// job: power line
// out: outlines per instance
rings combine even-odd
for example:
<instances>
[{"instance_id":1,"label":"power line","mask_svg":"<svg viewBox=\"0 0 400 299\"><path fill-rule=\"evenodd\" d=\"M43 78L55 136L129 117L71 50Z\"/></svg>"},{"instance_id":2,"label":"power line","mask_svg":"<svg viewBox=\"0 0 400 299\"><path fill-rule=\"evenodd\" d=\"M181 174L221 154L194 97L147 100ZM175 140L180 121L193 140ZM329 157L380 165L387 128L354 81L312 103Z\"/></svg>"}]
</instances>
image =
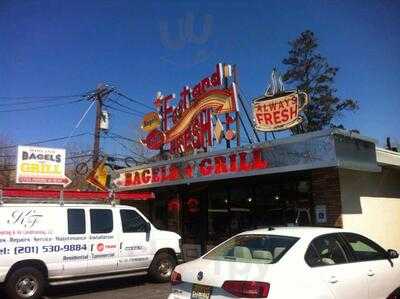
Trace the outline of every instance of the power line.
<instances>
[{"instance_id":1,"label":"power line","mask_svg":"<svg viewBox=\"0 0 400 299\"><path fill-rule=\"evenodd\" d=\"M23 111L27 111L43 109L54 107L64 106L70 104L76 103L84 100L85 99L80 99L78 100L71 101L64 103L60 103L49 105L32 107L28 108L23 108L4 110L0 110L0 113L11 112Z\"/></svg>"},{"instance_id":2,"label":"power line","mask_svg":"<svg viewBox=\"0 0 400 299\"><path fill-rule=\"evenodd\" d=\"M61 99L59 98L52 98L39 100L27 101L22 101L14 103L4 103L2 100L2 104L1 102L0 106L16 106L20 105L33 104L45 102L50 101L58 101L63 100L71 98L69 97Z\"/></svg>"},{"instance_id":3,"label":"power line","mask_svg":"<svg viewBox=\"0 0 400 299\"><path fill-rule=\"evenodd\" d=\"M132 111L132 112L140 114L142 116L144 116L144 113L138 110L132 108L128 106L122 104L118 101L113 99L110 99L108 100L118 105L123 108L129 110L127 111Z\"/></svg>"},{"instance_id":4,"label":"power line","mask_svg":"<svg viewBox=\"0 0 400 299\"><path fill-rule=\"evenodd\" d=\"M27 143L22 145L33 145L46 143L56 141L62 140L66 139L70 137L78 137L86 135L90 135L90 133L80 133L82 134L77 134L75 135L62 137L50 139L33 142ZM5 149L18 147L20 145L10 145L8 146L0 147L0 149Z\"/></svg>"},{"instance_id":5,"label":"power line","mask_svg":"<svg viewBox=\"0 0 400 299\"><path fill-rule=\"evenodd\" d=\"M144 116L133 112L123 110L107 104L103 104L103 106L108 108L112 110L118 111L126 114L131 115L142 118Z\"/></svg>"},{"instance_id":6,"label":"power line","mask_svg":"<svg viewBox=\"0 0 400 299\"><path fill-rule=\"evenodd\" d=\"M115 93L131 102L144 106L142 107L145 107L151 110L154 110L154 107L152 107L141 102L137 100L131 98L120 92L117 92Z\"/></svg>"},{"instance_id":7,"label":"power line","mask_svg":"<svg viewBox=\"0 0 400 299\"><path fill-rule=\"evenodd\" d=\"M8 99L12 100L25 99L53 99L68 98L72 98L84 96L88 95L91 91L83 93L71 95L66 95L48 96L18 96L14 97L6 96L0 96L0 99Z\"/></svg>"}]
</instances>

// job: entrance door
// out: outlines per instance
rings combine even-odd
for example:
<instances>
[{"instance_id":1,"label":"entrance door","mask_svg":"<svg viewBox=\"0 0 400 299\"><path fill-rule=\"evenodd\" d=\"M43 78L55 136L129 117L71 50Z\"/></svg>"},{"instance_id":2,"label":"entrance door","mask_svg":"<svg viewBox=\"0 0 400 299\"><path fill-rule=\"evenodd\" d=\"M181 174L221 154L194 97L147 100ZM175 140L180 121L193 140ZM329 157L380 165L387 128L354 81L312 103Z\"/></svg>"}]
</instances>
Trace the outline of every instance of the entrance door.
<instances>
[{"instance_id":1,"label":"entrance door","mask_svg":"<svg viewBox=\"0 0 400 299\"><path fill-rule=\"evenodd\" d=\"M151 231L147 233L146 230L147 221L138 213L134 210L130 209L119 209L119 217L121 221L121 228L122 230L119 234L119 247L118 270L132 270L149 267L154 254L150 245L150 241Z\"/></svg>"},{"instance_id":2,"label":"entrance door","mask_svg":"<svg viewBox=\"0 0 400 299\"><path fill-rule=\"evenodd\" d=\"M182 220L183 238L185 257L189 259L193 259L198 257L206 251L207 222L205 210L204 206L207 200L207 194L204 187L203 189L184 192L182 199L182 213L183 211Z\"/></svg>"}]
</instances>

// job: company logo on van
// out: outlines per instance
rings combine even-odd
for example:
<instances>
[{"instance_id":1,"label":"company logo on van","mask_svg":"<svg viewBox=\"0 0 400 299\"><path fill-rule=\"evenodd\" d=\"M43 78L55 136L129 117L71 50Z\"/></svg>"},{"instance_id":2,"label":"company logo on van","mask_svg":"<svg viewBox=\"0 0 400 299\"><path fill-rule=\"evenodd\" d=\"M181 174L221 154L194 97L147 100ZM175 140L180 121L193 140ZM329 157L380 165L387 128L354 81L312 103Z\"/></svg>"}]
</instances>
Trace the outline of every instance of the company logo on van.
<instances>
[{"instance_id":1,"label":"company logo on van","mask_svg":"<svg viewBox=\"0 0 400 299\"><path fill-rule=\"evenodd\" d=\"M97 251L102 252L104 249L104 244L103 243L99 243L98 245L97 243Z\"/></svg>"}]
</instances>

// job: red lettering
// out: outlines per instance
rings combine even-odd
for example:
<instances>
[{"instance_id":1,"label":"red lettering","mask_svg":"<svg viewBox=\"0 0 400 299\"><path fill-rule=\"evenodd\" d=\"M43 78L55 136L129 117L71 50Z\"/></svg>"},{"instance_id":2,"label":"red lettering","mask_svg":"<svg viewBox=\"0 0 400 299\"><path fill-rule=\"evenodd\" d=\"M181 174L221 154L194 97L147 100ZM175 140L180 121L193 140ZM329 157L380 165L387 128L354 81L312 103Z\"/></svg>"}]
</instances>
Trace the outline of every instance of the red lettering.
<instances>
[{"instance_id":1,"label":"red lettering","mask_svg":"<svg viewBox=\"0 0 400 299\"><path fill-rule=\"evenodd\" d=\"M151 178L150 171L149 169L146 169L142 171L141 177L143 184L148 184L150 182Z\"/></svg>"},{"instance_id":2,"label":"red lettering","mask_svg":"<svg viewBox=\"0 0 400 299\"><path fill-rule=\"evenodd\" d=\"M210 164L212 163L211 159L208 158L201 161L199 165L199 171L201 175L206 176L210 175L212 171L212 166ZM207 167L206 164L209 164Z\"/></svg>"},{"instance_id":3,"label":"red lettering","mask_svg":"<svg viewBox=\"0 0 400 299\"><path fill-rule=\"evenodd\" d=\"M152 171L152 181L153 183L157 183L160 182L159 169L160 168L153 168Z\"/></svg>"},{"instance_id":4,"label":"red lettering","mask_svg":"<svg viewBox=\"0 0 400 299\"><path fill-rule=\"evenodd\" d=\"M134 176L133 185L140 185L141 183L140 173L137 171L134 173Z\"/></svg>"},{"instance_id":5,"label":"red lettering","mask_svg":"<svg viewBox=\"0 0 400 299\"><path fill-rule=\"evenodd\" d=\"M160 167L161 171L161 182L167 181L168 179L168 177L166 172L166 168L167 167L164 166Z\"/></svg>"},{"instance_id":6,"label":"red lettering","mask_svg":"<svg viewBox=\"0 0 400 299\"><path fill-rule=\"evenodd\" d=\"M197 99L202 93L201 87L201 83L198 83L193 89L192 95L194 99Z\"/></svg>"},{"instance_id":7,"label":"red lettering","mask_svg":"<svg viewBox=\"0 0 400 299\"><path fill-rule=\"evenodd\" d=\"M193 165L190 163L189 163L185 166L184 170L185 174L188 178L192 178L193 176Z\"/></svg>"},{"instance_id":8,"label":"red lettering","mask_svg":"<svg viewBox=\"0 0 400 299\"><path fill-rule=\"evenodd\" d=\"M268 162L264 160L263 155L262 149L254 149L253 152L253 163L252 168L255 169L263 169L268 167Z\"/></svg>"},{"instance_id":9,"label":"red lettering","mask_svg":"<svg viewBox=\"0 0 400 299\"><path fill-rule=\"evenodd\" d=\"M240 165L239 169L241 170L239 171L249 171L251 170L251 166L247 161L247 153L245 152L241 152L240 154L239 152Z\"/></svg>"},{"instance_id":10,"label":"red lettering","mask_svg":"<svg viewBox=\"0 0 400 299\"><path fill-rule=\"evenodd\" d=\"M297 106L296 104L293 108L293 106L290 107L290 119L297 118L298 115Z\"/></svg>"},{"instance_id":11,"label":"red lettering","mask_svg":"<svg viewBox=\"0 0 400 299\"><path fill-rule=\"evenodd\" d=\"M273 114L274 124L279 124L281 123L280 118L280 111L274 111Z\"/></svg>"},{"instance_id":12,"label":"red lettering","mask_svg":"<svg viewBox=\"0 0 400 299\"><path fill-rule=\"evenodd\" d=\"M286 108L282 110L281 114L282 118L282 122L284 122L288 121L289 117L289 112L287 108Z\"/></svg>"},{"instance_id":13,"label":"red lettering","mask_svg":"<svg viewBox=\"0 0 400 299\"><path fill-rule=\"evenodd\" d=\"M226 163L226 158L223 156L218 156L214 158L215 164L215 174L219 174L228 172L227 166Z\"/></svg>"},{"instance_id":14,"label":"red lettering","mask_svg":"<svg viewBox=\"0 0 400 299\"><path fill-rule=\"evenodd\" d=\"M256 113L257 122L259 123L263 123L263 114L259 113Z\"/></svg>"},{"instance_id":15,"label":"red lettering","mask_svg":"<svg viewBox=\"0 0 400 299\"><path fill-rule=\"evenodd\" d=\"M175 165L171 165L169 169L169 180L172 181L178 180L180 177L179 168Z\"/></svg>"},{"instance_id":16,"label":"red lettering","mask_svg":"<svg viewBox=\"0 0 400 299\"><path fill-rule=\"evenodd\" d=\"M202 88L202 92L204 92L211 87L211 83L209 78L206 78L202 80L201 83Z\"/></svg>"},{"instance_id":17,"label":"red lettering","mask_svg":"<svg viewBox=\"0 0 400 299\"><path fill-rule=\"evenodd\" d=\"M185 103L189 103L190 94L190 90L188 86L185 86L180 93L180 98L181 100L187 102Z\"/></svg>"},{"instance_id":18,"label":"red lettering","mask_svg":"<svg viewBox=\"0 0 400 299\"><path fill-rule=\"evenodd\" d=\"M273 125L272 118L272 117L271 113L264 113L264 117L265 121L266 124Z\"/></svg>"},{"instance_id":19,"label":"red lettering","mask_svg":"<svg viewBox=\"0 0 400 299\"><path fill-rule=\"evenodd\" d=\"M126 173L125 176L125 186L129 186L132 185L133 181L132 183L132 173L128 172L130 173Z\"/></svg>"},{"instance_id":20,"label":"red lettering","mask_svg":"<svg viewBox=\"0 0 400 299\"><path fill-rule=\"evenodd\" d=\"M237 172L237 158L236 154L231 154L230 156L229 154L230 166L230 171L233 172Z\"/></svg>"}]
</instances>

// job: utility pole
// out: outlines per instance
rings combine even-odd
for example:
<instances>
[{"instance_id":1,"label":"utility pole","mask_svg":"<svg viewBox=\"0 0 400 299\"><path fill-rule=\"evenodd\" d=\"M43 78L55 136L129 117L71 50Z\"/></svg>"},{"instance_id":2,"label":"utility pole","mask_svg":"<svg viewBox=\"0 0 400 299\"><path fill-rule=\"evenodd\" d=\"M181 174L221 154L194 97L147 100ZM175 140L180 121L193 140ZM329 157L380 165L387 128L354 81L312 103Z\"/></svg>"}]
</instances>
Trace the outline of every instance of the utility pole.
<instances>
[{"instance_id":1,"label":"utility pole","mask_svg":"<svg viewBox=\"0 0 400 299\"><path fill-rule=\"evenodd\" d=\"M94 134L93 157L93 169L97 164L99 159L100 149L100 136L101 130L100 126L103 115L102 108L103 110L103 101L107 96L109 94L113 91L113 89L109 89L105 84L102 83L97 86L95 94L91 96L91 99L96 101L96 109L95 130Z\"/></svg>"}]
</instances>

